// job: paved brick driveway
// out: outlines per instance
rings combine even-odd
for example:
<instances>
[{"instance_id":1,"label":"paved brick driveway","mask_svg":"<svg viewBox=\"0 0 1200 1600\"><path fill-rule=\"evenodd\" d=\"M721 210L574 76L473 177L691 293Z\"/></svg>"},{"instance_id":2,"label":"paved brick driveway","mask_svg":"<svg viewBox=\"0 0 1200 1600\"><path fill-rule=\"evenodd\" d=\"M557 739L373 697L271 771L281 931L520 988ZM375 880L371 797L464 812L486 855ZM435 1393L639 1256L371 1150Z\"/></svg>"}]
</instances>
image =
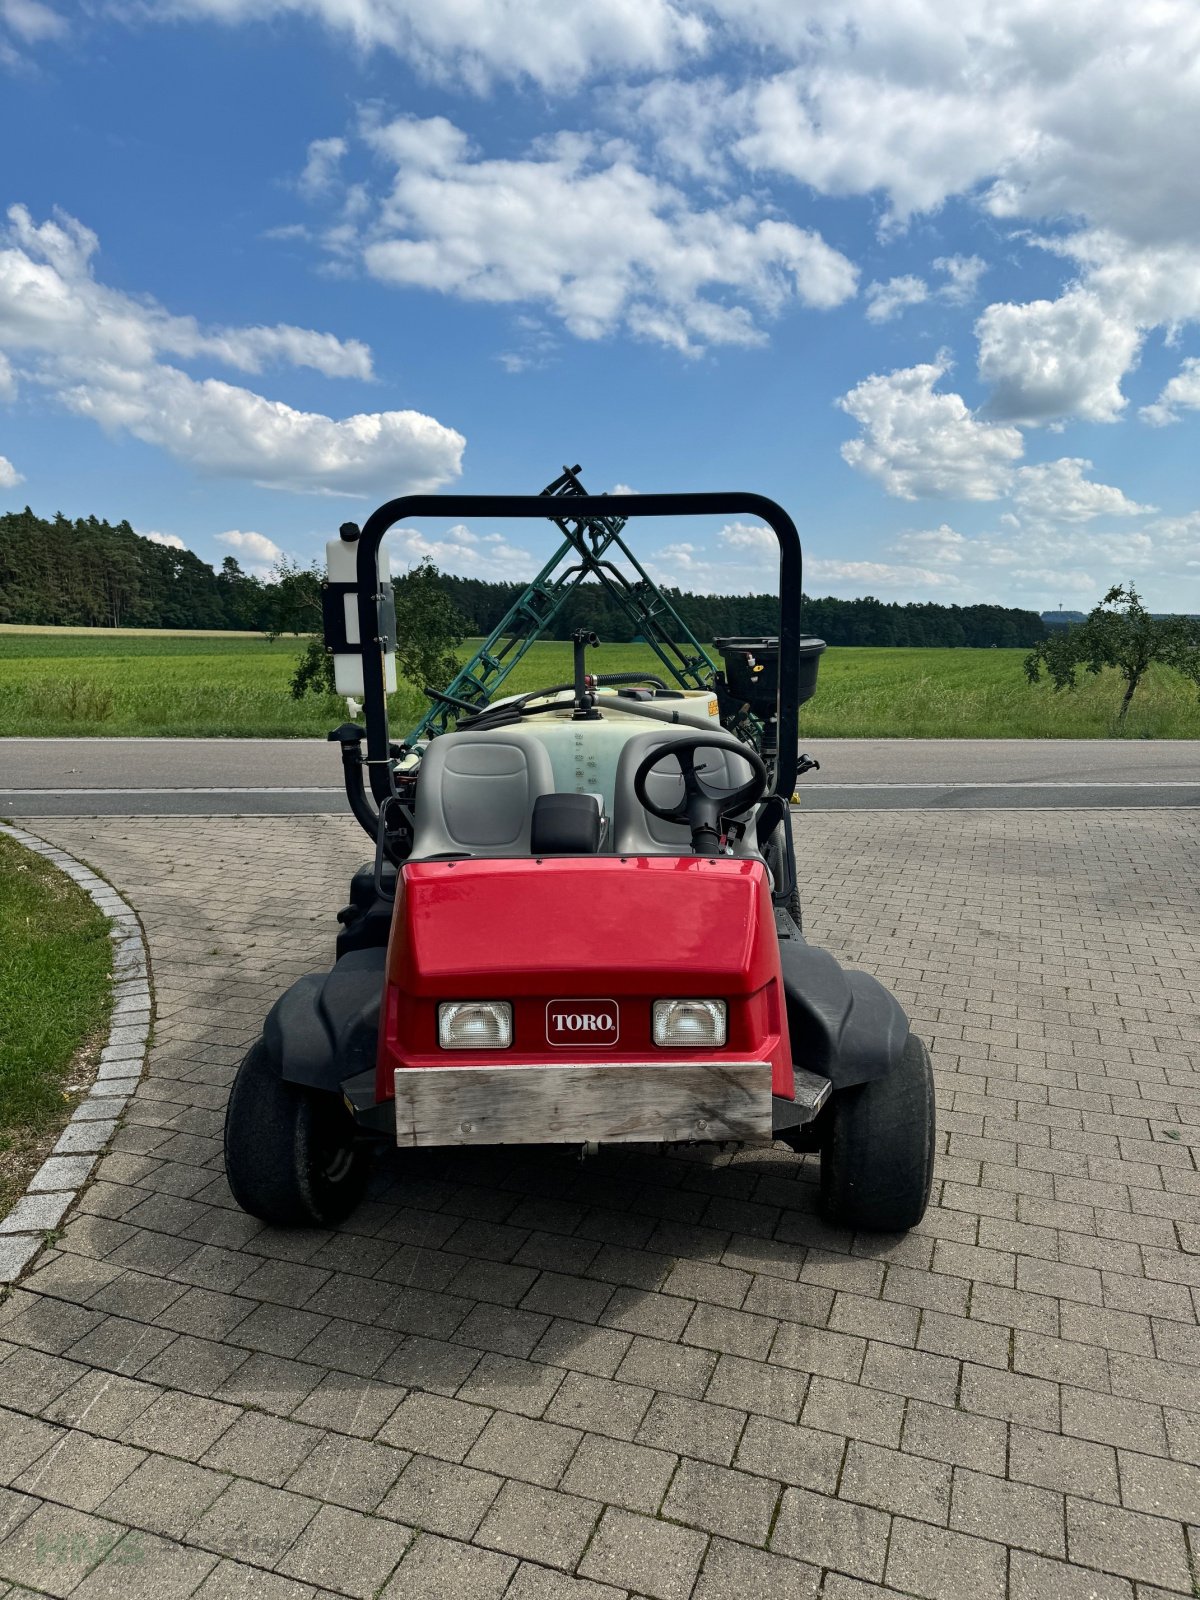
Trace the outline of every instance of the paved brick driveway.
<instances>
[{"instance_id":1,"label":"paved brick driveway","mask_svg":"<svg viewBox=\"0 0 1200 1600\"><path fill-rule=\"evenodd\" d=\"M703 1600L914 1595L940 1600L1071 1600L1194 1595L1200 1553L1200 878L1194 811L810 815L799 829L811 934L893 984L934 1046L943 1137L935 1205L920 1232L900 1241L830 1232L813 1215L812 1171L787 1155L605 1157L582 1165L562 1153L389 1160L374 1198L340 1232L273 1233L232 1208L221 1174L220 1131L227 1082L269 1003L294 975L329 958L331 914L363 849L354 824L331 818L78 820L32 826L109 875L144 916L154 965L158 1021L150 1069L95 1183L36 1272L0 1309L0 1581L58 1595L269 1600L321 1592L425 1600Z\"/></svg>"}]
</instances>

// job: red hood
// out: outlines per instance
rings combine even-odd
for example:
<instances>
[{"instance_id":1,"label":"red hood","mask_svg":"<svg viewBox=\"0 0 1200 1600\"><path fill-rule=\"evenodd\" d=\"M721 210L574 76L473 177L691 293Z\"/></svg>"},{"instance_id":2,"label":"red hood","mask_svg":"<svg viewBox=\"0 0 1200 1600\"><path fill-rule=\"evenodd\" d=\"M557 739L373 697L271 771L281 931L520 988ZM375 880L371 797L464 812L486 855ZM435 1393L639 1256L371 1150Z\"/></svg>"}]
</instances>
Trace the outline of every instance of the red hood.
<instances>
[{"instance_id":1,"label":"red hood","mask_svg":"<svg viewBox=\"0 0 1200 1600\"><path fill-rule=\"evenodd\" d=\"M379 1093L392 1095L391 1074L397 1067L471 1065L562 1058L546 1041L546 1003L567 997L615 999L621 1009L620 1040L605 1059L665 1057L650 1040L650 1002L662 997L720 997L729 1001L729 1039L726 1048L702 1052L713 1059L773 1060L776 1093L792 1094L781 990L777 940L766 874L760 862L729 858L603 857L488 859L416 863L401 871L388 958L388 993L381 1039ZM436 1044L436 1001L451 999L507 999L514 1003L514 1045L505 1052L444 1052Z\"/></svg>"}]
</instances>

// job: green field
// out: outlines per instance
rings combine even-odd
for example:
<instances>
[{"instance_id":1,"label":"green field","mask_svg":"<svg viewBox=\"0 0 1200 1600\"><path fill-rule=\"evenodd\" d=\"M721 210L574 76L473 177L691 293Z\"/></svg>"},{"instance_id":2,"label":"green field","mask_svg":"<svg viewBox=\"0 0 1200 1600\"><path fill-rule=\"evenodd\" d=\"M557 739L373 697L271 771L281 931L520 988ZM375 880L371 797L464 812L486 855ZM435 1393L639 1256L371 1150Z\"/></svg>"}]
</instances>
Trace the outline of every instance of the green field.
<instances>
[{"instance_id":1,"label":"green field","mask_svg":"<svg viewBox=\"0 0 1200 1600\"><path fill-rule=\"evenodd\" d=\"M97 735L281 737L323 734L345 718L345 703L337 698L292 700L287 685L302 641L249 636L20 629L0 628L0 735ZM822 661L818 694L801 715L801 737L1114 737L1121 688L1114 673L1082 678L1078 692L1058 694L1046 683L1030 688L1022 673L1022 650L841 648L828 650ZM1155 668L1139 690L1123 732L1134 738L1200 738L1200 700L1194 686L1175 673ZM506 683L507 693L569 680L572 655L568 644L538 643ZM656 658L642 645L613 645L593 651L588 662L598 672L653 669ZM393 735L399 738L418 719L424 701L417 690L405 687L392 700Z\"/></svg>"}]
</instances>

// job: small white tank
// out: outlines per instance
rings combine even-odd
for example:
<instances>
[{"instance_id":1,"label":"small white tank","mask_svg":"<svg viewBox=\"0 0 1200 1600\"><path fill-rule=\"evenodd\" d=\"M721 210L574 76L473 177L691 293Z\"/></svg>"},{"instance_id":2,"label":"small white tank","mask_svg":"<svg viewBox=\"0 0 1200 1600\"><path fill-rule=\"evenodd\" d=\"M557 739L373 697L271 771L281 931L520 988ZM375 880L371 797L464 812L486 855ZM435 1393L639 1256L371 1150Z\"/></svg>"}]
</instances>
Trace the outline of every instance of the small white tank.
<instances>
[{"instance_id":1,"label":"small white tank","mask_svg":"<svg viewBox=\"0 0 1200 1600\"><path fill-rule=\"evenodd\" d=\"M357 608L357 589L344 595L345 631L350 651L334 651L335 688L338 694L362 697L364 690L362 659L357 649L360 639ZM358 541L345 541L339 537L327 542L327 578L330 583L347 583L356 585ZM390 694L396 690L395 638L391 638L384 659L385 691ZM381 589L390 596L390 563L387 551L381 547L377 556Z\"/></svg>"}]
</instances>

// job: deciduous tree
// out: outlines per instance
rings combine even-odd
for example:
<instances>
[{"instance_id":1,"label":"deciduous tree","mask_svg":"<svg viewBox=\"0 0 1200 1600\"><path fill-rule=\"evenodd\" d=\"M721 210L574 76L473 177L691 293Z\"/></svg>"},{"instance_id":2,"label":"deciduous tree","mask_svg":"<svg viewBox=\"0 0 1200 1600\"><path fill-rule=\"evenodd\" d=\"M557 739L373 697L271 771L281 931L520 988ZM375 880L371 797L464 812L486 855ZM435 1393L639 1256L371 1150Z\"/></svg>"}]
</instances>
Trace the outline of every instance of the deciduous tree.
<instances>
[{"instance_id":1,"label":"deciduous tree","mask_svg":"<svg viewBox=\"0 0 1200 1600\"><path fill-rule=\"evenodd\" d=\"M1095 675L1110 667L1117 670L1125 685L1117 720L1119 726L1123 724L1136 691L1151 664L1158 663L1175 668L1200 686L1200 622L1185 616L1152 616L1145 608L1133 584L1113 586L1082 623L1051 633L1025 658L1025 672L1031 684L1039 681L1043 670L1050 676L1056 690L1076 688L1080 667Z\"/></svg>"}]
</instances>

